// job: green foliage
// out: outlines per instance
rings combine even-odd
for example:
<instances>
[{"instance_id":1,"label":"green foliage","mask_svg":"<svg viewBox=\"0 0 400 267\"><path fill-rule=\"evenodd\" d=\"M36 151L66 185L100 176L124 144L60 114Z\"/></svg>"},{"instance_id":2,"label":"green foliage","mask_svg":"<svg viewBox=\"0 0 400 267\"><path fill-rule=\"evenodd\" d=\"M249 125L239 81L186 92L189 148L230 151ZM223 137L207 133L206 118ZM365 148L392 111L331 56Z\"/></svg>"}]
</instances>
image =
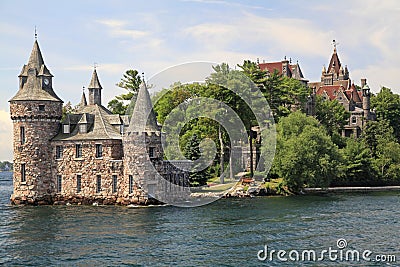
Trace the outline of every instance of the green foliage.
<instances>
[{"instance_id":1,"label":"green foliage","mask_svg":"<svg viewBox=\"0 0 400 267\"><path fill-rule=\"evenodd\" d=\"M340 134L343 128L347 123L350 116L350 113L346 111L344 107L336 100L330 101L325 101L321 96L317 96L316 101L316 117L319 122L325 127L329 135L333 135L335 132Z\"/></svg>"},{"instance_id":2,"label":"green foliage","mask_svg":"<svg viewBox=\"0 0 400 267\"><path fill-rule=\"evenodd\" d=\"M66 120L67 114L70 114L76 111L76 108L73 107L70 101L67 102L67 103L63 105L62 110L62 122L65 118Z\"/></svg>"},{"instance_id":3,"label":"green foliage","mask_svg":"<svg viewBox=\"0 0 400 267\"><path fill-rule=\"evenodd\" d=\"M318 126L318 121L298 111L285 118L281 118L277 128L278 132L278 138L277 151L274 162L274 170L283 178L285 183L292 192L299 192L304 186L313 187L325 187L329 186L331 179L337 176L339 172L340 155L337 147L326 133L325 129Z\"/></svg>"},{"instance_id":4,"label":"green foliage","mask_svg":"<svg viewBox=\"0 0 400 267\"><path fill-rule=\"evenodd\" d=\"M0 162L0 171L12 171L13 169L13 163L12 163L8 161L4 161Z\"/></svg>"},{"instance_id":5,"label":"green foliage","mask_svg":"<svg viewBox=\"0 0 400 267\"><path fill-rule=\"evenodd\" d=\"M260 69L256 63L247 60L241 65L237 65L244 71L242 72L253 81L261 91L268 102L276 122L282 117L289 115L294 110L300 110L305 107L306 99L310 92L309 90L301 81L281 75L277 70L270 74L267 72Z\"/></svg>"},{"instance_id":6,"label":"green foliage","mask_svg":"<svg viewBox=\"0 0 400 267\"><path fill-rule=\"evenodd\" d=\"M374 171L372 167L372 162L373 158L368 147L362 139L347 138L346 146L340 150L342 157L343 161L342 165L343 171L343 175L333 180L332 185L337 186L352 186L371 185L375 183L375 175Z\"/></svg>"},{"instance_id":7,"label":"green foliage","mask_svg":"<svg viewBox=\"0 0 400 267\"><path fill-rule=\"evenodd\" d=\"M201 156L200 144L200 140L196 134L193 134L190 139L187 143L184 150L184 154L186 158L193 161L195 165L191 167L196 171L190 172L189 178L190 186L194 187L198 186L202 186L207 184L207 181L210 176L208 168L201 170L199 170L201 164L199 163L196 164L196 160L198 160Z\"/></svg>"},{"instance_id":8,"label":"green foliage","mask_svg":"<svg viewBox=\"0 0 400 267\"><path fill-rule=\"evenodd\" d=\"M139 89L142 82L142 79L137 70L130 69L126 71L122 78L120 82L116 84L119 87L127 90L128 93L117 96L108 103L108 107L112 113L117 114L124 115L128 113L133 110L134 103ZM131 104L125 104L130 100Z\"/></svg>"},{"instance_id":9,"label":"green foliage","mask_svg":"<svg viewBox=\"0 0 400 267\"><path fill-rule=\"evenodd\" d=\"M395 138L396 137L399 142L400 140L400 97L398 94L394 94L390 88L382 87L379 93L375 96L371 96L371 108L375 110L377 116L377 120L381 121L382 120L386 120L393 129Z\"/></svg>"}]
</instances>

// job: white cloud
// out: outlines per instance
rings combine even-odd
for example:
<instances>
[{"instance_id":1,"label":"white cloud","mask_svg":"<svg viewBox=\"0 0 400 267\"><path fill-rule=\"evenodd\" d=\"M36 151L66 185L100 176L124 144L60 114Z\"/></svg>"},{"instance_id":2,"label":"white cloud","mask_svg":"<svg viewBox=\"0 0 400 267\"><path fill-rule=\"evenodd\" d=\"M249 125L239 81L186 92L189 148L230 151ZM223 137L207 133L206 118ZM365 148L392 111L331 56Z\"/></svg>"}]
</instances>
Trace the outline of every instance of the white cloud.
<instances>
[{"instance_id":1,"label":"white cloud","mask_svg":"<svg viewBox=\"0 0 400 267\"><path fill-rule=\"evenodd\" d=\"M107 26L110 34L113 36L118 37L127 37L135 39L144 37L150 34L148 33L150 32L126 28L129 27L128 22L123 21L119 20L106 19L104 20L97 20L96 22L103 25Z\"/></svg>"},{"instance_id":2,"label":"white cloud","mask_svg":"<svg viewBox=\"0 0 400 267\"><path fill-rule=\"evenodd\" d=\"M204 44L205 48L212 49L219 48L226 51L236 47L245 47L253 44L265 45L266 51L276 51L286 51L286 53L295 53L305 55L325 55L325 50L326 44L330 42L330 32L323 31L310 21L305 19L285 18L272 18L262 17L249 13L245 13L242 17L238 17L229 23L204 23L188 27L182 30L183 34L193 38L198 42Z\"/></svg>"},{"instance_id":3,"label":"white cloud","mask_svg":"<svg viewBox=\"0 0 400 267\"><path fill-rule=\"evenodd\" d=\"M12 123L9 112L4 110L0 110L0 160L2 161L7 160L11 161L13 157L12 155L13 147L12 149L13 139L12 134L13 128Z\"/></svg>"}]
</instances>

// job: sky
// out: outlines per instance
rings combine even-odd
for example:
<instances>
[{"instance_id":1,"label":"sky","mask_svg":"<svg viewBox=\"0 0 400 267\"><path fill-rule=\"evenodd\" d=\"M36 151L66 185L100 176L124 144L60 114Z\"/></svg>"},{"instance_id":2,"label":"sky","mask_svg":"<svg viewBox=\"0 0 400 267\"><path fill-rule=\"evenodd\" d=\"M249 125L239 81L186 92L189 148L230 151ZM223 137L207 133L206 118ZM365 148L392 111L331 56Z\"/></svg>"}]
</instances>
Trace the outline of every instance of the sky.
<instances>
[{"instance_id":1,"label":"sky","mask_svg":"<svg viewBox=\"0 0 400 267\"><path fill-rule=\"evenodd\" d=\"M0 160L12 160L12 123L9 117L8 101L18 90L18 76L23 65L27 63L34 41L34 29L37 28L38 40L46 65L54 76L53 87L58 96L66 102L79 103L83 86L88 87L95 62L103 90L103 100L105 104L123 90L115 86L127 69L135 69L145 73L146 80L165 69L178 64L199 61L222 63L226 62L233 68L247 59L260 62L281 61L284 57L291 58L293 63L298 61L305 77L311 81L319 81L323 65L328 65L333 50L332 39L336 39L341 63L348 66L351 79L358 85L361 78L366 78L373 92L378 92L381 86L391 87L395 93L400 93L398 78L400 71L400 51L398 51L400 36L400 1L351 0L323 1L319 0L287 1L272 1L260 0L246 1L202 0L136 1L118 0L54 1L0 0Z\"/></svg>"}]
</instances>

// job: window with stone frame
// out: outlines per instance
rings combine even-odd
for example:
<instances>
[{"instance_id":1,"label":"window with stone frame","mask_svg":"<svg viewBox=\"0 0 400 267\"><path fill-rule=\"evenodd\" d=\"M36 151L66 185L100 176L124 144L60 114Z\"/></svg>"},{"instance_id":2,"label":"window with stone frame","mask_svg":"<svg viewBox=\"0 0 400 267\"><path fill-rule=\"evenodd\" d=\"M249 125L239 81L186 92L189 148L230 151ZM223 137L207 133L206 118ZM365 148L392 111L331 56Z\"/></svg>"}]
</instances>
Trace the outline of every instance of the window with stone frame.
<instances>
[{"instance_id":1,"label":"window with stone frame","mask_svg":"<svg viewBox=\"0 0 400 267\"><path fill-rule=\"evenodd\" d=\"M81 191L81 178L82 176L81 175L77 175L77 185L76 183L77 187L77 193L80 193Z\"/></svg>"},{"instance_id":2,"label":"window with stone frame","mask_svg":"<svg viewBox=\"0 0 400 267\"><path fill-rule=\"evenodd\" d=\"M62 177L61 175L57 175L57 191L59 194L62 190Z\"/></svg>"},{"instance_id":3,"label":"window with stone frame","mask_svg":"<svg viewBox=\"0 0 400 267\"><path fill-rule=\"evenodd\" d=\"M155 158L155 147L149 147L149 157L151 158Z\"/></svg>"},{"instance_id":4,"label":"window with stone frame","mask_svg":"<svg viewBox=\"0 0 400 267\"><path fill-rule=\"evenodd\" d=\"M131 175L129 175L129 194L132 194L133 192L133 176Z\"/></svg>"},{"instance_id":5,"label":"window with stone frame","mask_svg":"<svg viewBox=\"0 0 400 267\"><path fill-rule=\"evenodd\" d=\"M76 152L75 155L76 158L82 158L82 145L80 144L76 144L75 147Z\"/></svg>"},{"instance_id":6,"label":"window with stone frame","mask_svg":"<svg viewBox=\"0 0 400 267\"><path fill-rule=\"evenodd\" d=\"M356 116L353 116L352 119L352 124L356 124L357 123L357 119Z\"/></svg>"},{"instance_id":7,"label":"window with stone frame","mask_svg":"<svg viewBox=\"0 0 400 267\"><path fill-rule=\"evenodd\" d=\"M96 193L100 193L102 188L101 187L101 175L97 175L96 180Z\"/></svg>"},{"instance_id":8,"label":"window with stone frame","mask_svg":"<svg viewBox=\"0 0 400 267\"><path fill-rule=\"evenodd\" d=\"M26 182L26 168L25 163L22 163L21 166L21 171L20 169L21 173L21 182Z\"/></svg>"},{"instance_id":9,"label":"window with stone frame","mask_svg":"<svg viewBox=\"0 0 400 267\"><path fill-rule=\"evenodd\" d=\"M95 151L96 149L95 154L96 158L102 158L103 156L103 151L102 144L96 144L95 147Z\"/></svg>"},{"instance_id":10,"label":"window with stone frame","mask_svg":"<svg viewBox=\"0 0 400 267\"><path fill-rule=\"evenodd\" d=\"M20 141L21 145L24 145L26 141L25 132L25 128L26 127L22 126L20 128Z\"/></svg>"},{"instance_id":11,"label":"window with stone frame","mask_svg":"<svg viewBox=\"0 0 400 267\"><path fill-rule=\"evenodd\" d=\"M59 145L57 145L56 148L56 159L62 159L63 155L63 146Z\"/></svg>"},{"instance_id":12,"label":"window with stone frame","mask_svg":"<svg viewBox=\"0 0 400 267\"><path fill-rule=\"evenodd\" d=\"M112 175L112 192L115 193L117 192L117 175Z\"/></svg>"}]
</instances>

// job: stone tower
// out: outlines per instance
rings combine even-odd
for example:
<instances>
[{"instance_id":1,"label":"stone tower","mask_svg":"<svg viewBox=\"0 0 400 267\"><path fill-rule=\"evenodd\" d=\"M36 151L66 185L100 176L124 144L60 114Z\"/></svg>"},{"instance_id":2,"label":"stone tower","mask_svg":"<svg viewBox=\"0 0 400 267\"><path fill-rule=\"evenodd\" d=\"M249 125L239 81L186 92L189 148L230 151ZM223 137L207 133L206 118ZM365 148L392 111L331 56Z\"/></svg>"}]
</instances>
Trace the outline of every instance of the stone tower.
<instances>
[{"instance_id":1,"label":"stone tower","mask_svg":"<svg viewBox=\"0 0 400 267\"><path fill-rule=\"evenodd\" d=\"M60 122L62 115L62 100L53 92L52 81L53 76L44 63L42 55L37 40L35 40L32 51L27 64L23 66L22 70L19 76L19 89L15 96L10 100L10 108L11 118L13 122L13 137L14 167L13 182L14 190L10 201L15 204L21 204L25 203L34 204L42 204L51 203L51 196L55 189L55 179L52 179L52 163L50 159L52 158L52 151L50 143L50 139L58 133Z\"/></svg>"},{"instance_id":2,"label":"stone tower","mask_svg":"<svg viewBox=\"0 0 400 267\"><path fill-rule=\"evenodd\" d=\"M164 171L163 160L163 153L161 141L161 132L156 120L151 101L150 96L145 83L143 82L139 90L137 98L132 116L130 125L124 137L124 162L125 176L134 181L128 181L128 184L134 183L135 189L128 193L133 201L141 204L146 203L150 200L155 199L160 199L158 195L161 191L159 180Z\"/></svg>"},{"instance_id":3,"label":"stone tower","mask_svg":"<svg viewBox=\"0 0 400 267\"><path fill-rule=\"evenodd\" d=\"M92 76L91 81L88 87L89 91L89 105L95 105L93 104L101 105L101 93L102 87L100 84L96 69L94 69Z\"/></svg>"},{"instance_id":4,"label":"stone tower","mask_svg":"<svg viewBox=\"0 0 400 267\"><path fill-rule=\"evenodd\" d=\"M363 109L364 117L366 120L370 120L371 119L370 108L370 90L369 86L365 83L363 87L362 86L363 103L362 105Z\"/></svg>"}]
</instances>

